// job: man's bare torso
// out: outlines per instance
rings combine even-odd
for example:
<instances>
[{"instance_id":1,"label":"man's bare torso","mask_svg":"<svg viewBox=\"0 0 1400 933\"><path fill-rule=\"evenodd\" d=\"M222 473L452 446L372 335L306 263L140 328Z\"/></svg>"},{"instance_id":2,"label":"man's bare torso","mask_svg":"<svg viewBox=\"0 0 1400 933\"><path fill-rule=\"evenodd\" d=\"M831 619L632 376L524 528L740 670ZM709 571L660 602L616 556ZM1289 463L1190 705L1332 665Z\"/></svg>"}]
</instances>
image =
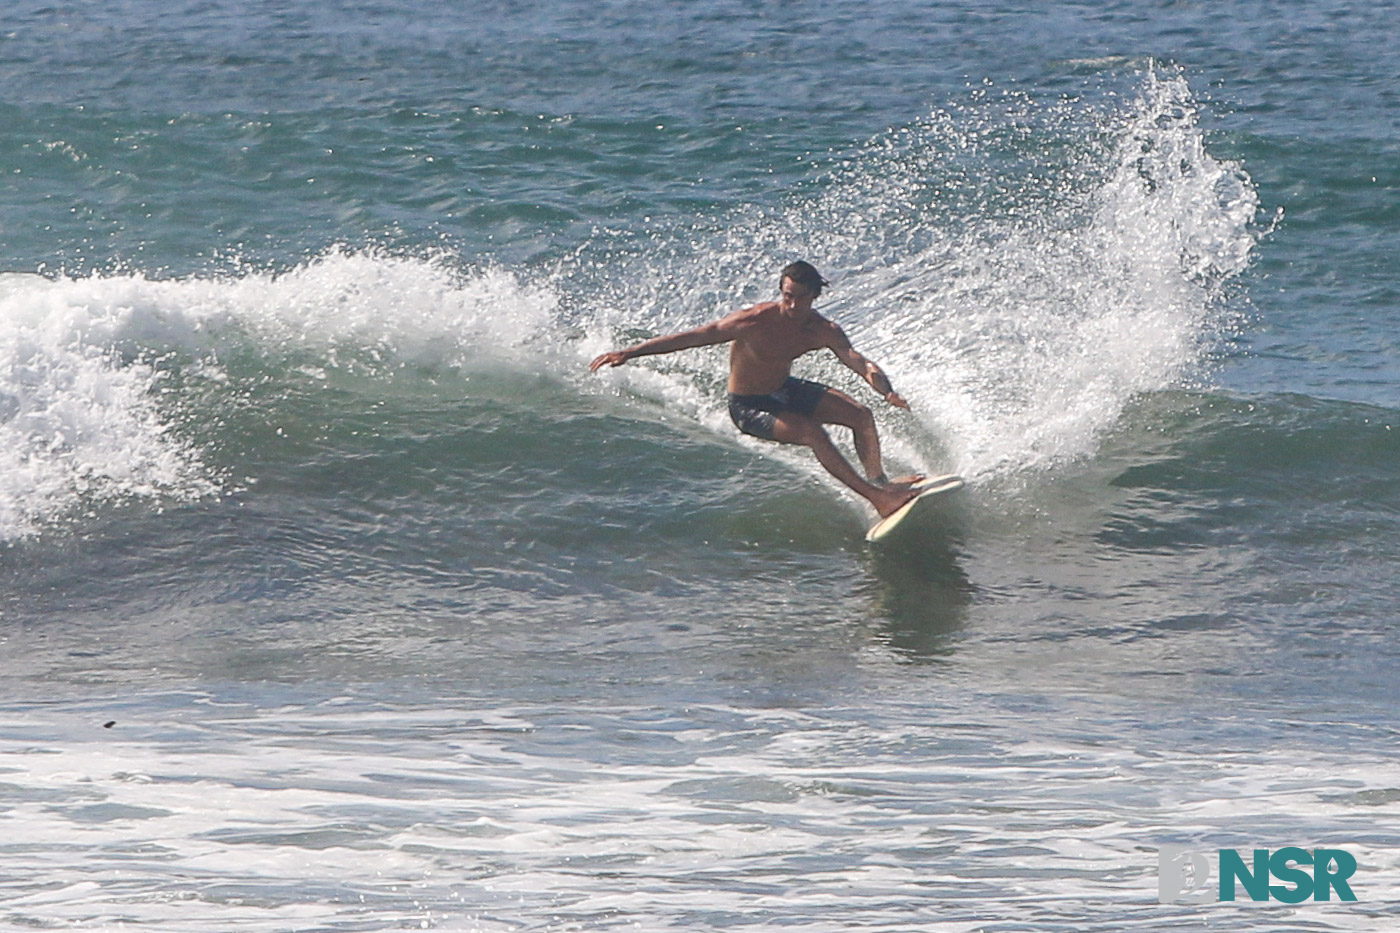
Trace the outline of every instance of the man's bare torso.
<instances>
[{"instance_id":1,"label":"man's bare torso","mask_svg":"<svg viewBox=\"0 0 1400 933\"><path fill-rule=\"evenodd\" d=\"M837 326L812 310L798 317L783 313L778 302L758 304L735 313L734 318L740 329L731 346L728 391L734 394L745 395L769 394L776 391L790 375L792 363L807 352L833 346L841 333Z\"/></svg>"}]
</instances>

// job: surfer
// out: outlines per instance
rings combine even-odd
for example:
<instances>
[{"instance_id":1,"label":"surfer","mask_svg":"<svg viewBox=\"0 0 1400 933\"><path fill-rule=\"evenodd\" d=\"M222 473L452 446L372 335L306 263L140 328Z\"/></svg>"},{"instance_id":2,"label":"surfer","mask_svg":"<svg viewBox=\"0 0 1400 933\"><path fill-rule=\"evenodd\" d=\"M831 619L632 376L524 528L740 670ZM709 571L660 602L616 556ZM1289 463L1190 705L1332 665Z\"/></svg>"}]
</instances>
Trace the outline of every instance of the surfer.
<instances>
[{"instance_id":1,"label":"surfer","mask_svg":"<svg viewBox=\"0 0 1400 933\"><path fill-rule=\"evenodd\" d=\"M894 391L882 369L855 350L840 327L814 310L813 303L828 284L811 264L800 260L783 268L780 278L780 299L738 310L721 319L695 329L648 340L634 346L600 355L589 365L592 372L604 366L618 366L634 358L730 342L729 412L741 432L762 439L810 447L826 470L870 503L882 517L889 515L914 496L916 476L891 481L884 472L874 414L847 394L818 383L790 376L794 360L811 351L829 348L841 362L864 378L890 405L908 410L908 402ZM832 423L852 430L856 453L867 476L862 477L836 447L823 426Z\"/></svg>"}]
</instances>

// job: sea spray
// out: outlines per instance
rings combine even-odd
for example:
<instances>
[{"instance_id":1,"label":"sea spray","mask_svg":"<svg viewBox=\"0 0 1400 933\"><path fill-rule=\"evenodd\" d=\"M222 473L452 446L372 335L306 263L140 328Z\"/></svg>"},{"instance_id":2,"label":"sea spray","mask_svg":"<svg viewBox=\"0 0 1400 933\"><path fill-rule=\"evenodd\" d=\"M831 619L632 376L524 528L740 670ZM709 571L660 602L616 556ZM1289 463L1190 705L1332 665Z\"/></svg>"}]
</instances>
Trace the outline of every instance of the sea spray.
<instances>
[{"instance_id":1,"label":"sea spray","mask_svg":"<svg viewBox=\"0 0 1400 933\"><path fill-rule=\"evenodd\" d=\"M820 308L844 326L857 347L882 365L913 404L917 419L876 408L893 456L915 467L955 470L977 480L1029 476L1090 455L1136 395L1177 385L1200 368L1228 316L1226 282L1245 268L1256 236L1257 195L1241 165L1211 155L1184 75L1147 62L1124 95L1108 92L1040 103L1023 93L979 86L969 99L839 157L825 178L780 206L650 237L643 245L600 244L608 262L583 263L571 272L597 290L594 335L616 335L618 342L698 324L745 301L772 297L777 269L790 258L808 257L836 282ZM617 382L722 430L722 356L699 353L643 364L650 372L614 377ZM812 358L795 368L861 395L860 383L828 358ZM768 451L793 463L806 463L768 445ZM603 281L588 281L601 267L610 270Z\"/></svg>"},{"instance_id":2,"label":"sea spray","mask_svg":"<svg viewBox=\"0 0 1400 933\"><path fill-rule=\"evenodd\" d=\"M1066 169L1012 179L990 176L987 189L1015 207L956 224L923 254L893 263L876 277L894 291L862 295L864 314L851 329L906 385L924 425L951 447L954 468L974 478L1042 471L1090 454L1135 395L1172 386L1198 368L1225 318L1223 283L1244 268L1254 239L1255 192L1242 168L1207 153L1187 83L1179 73L1162 77L1153 69L1129 108L1098 129L1100 142L1081 147ZM1036 132L1071 133L1060 108L1049 112L1053 124Z\"/></svg>"}]
</instances>

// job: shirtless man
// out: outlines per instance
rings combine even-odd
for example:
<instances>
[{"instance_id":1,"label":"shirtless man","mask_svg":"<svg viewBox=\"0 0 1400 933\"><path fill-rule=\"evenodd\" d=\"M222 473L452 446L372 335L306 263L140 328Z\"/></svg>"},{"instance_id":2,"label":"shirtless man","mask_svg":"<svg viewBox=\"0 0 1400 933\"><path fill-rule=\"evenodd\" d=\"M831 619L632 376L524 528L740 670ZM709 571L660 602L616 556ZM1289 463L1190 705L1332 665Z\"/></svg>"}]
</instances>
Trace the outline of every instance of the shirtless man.
<instances>
[{"instance_id":1,"label":"shirtless man","mask_svg":"<svg viewBox=\"0 0 1400 933\"><path fill-rule=\"evenodd\" d=\"M632 347L603 354L591 362L590 370L620 365L636 357L669 353L684 349L730 342L729 412L740 431L762 439L809 446L829 473L870 502L881 516L889 515L915 495L911 484L919 476L892 482L884 474L875 422L871 411L844 393L815 382L794 378L789 374L793 362L805 353L825 348L864 379L891 405L908 410L908 403L895 392L881 368L855 350L839 326L816 312L811 306L827 283L810 263L797 261L782 269L779 301L760 303L693 330L647 340ZM853 431L856 453L869 479L862 477L843 456L824 429L825 424L843 425Z\"/></svg>"}]
</instances>

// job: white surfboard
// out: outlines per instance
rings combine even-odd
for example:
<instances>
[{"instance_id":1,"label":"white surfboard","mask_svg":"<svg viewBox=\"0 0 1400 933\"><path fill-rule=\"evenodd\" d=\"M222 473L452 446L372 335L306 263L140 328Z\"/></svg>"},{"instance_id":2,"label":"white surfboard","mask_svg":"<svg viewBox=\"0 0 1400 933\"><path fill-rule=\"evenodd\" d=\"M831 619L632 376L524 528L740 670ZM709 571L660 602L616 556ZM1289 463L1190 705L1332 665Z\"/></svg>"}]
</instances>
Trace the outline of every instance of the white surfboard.
<instances>
[{"instance_id":1,"label":"white surfboard","mask_svg":"<svg viewBox=\"0 0 1400 933\"><path fill-rule=\"evenodd\" d=\"M890 534L911 514L930 504L932 500L963 487L964 481L957 475L950 474L928 478L915 485L918 494L890 515L882 518L867 531L866 540L872 542L878 542Z\"/></svg>"}]
</instances>

